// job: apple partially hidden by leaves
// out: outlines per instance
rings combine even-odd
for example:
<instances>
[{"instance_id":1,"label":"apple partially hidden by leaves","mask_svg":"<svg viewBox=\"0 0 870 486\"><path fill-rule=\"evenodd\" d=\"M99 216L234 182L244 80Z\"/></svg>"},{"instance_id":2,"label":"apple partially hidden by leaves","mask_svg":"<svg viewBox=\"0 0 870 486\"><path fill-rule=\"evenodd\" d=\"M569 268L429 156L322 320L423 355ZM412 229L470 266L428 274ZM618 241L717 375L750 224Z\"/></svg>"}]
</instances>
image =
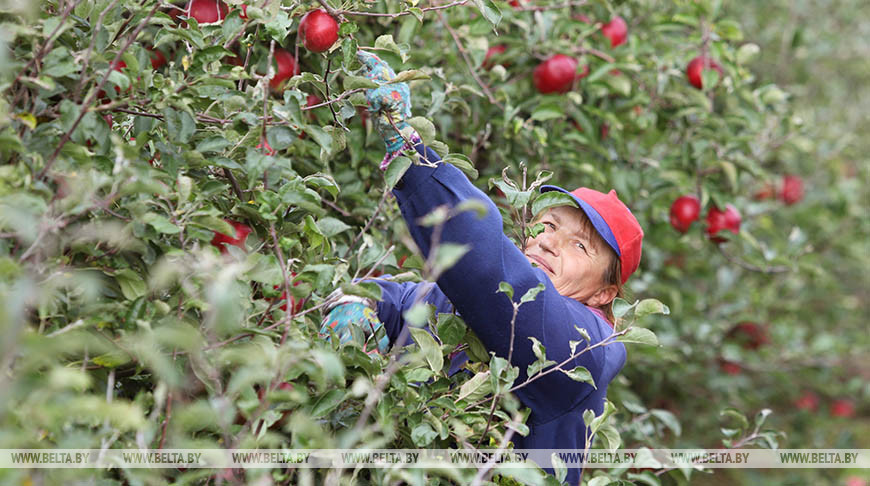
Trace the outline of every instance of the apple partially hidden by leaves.
<instances>
[{"instance_id":1,"label":"apple partially hidden by leaves","mask_svg":"<svg viewBox=\"0 0 870 486\"><path fill-rule=\"evenodd\" d=\"M701 56L697 56L690 61L686 69L686 74L690 84L691 84L698 89L703 89L703 70L712 69L718 72L720 78L725 75L720 65L708 57Z\"/></svg>"},{"instance_id":2,"label":"apple partially hidden by leaves","mask_svg":"<svg viewBox=\"0 0 870 486\"><path fill-rule=\"evenodd\" d=\"M624 19L619 16L615 16L611 21L603 25L601 29L602 34L610 40L612 49L626 42L627 36L627 25Z\"/></svg>"},{"instance_id":3,"label":"apple partially hidden by leaves","mask_svg":"<svg viewBox=\"0 0 870 486\"><path fill-rule=\"evenodd\" d=\"M120 60L112 66L113 70L120 72L128 65L122 60ZM106 91L100 89L97 94L98 99L104 100L106 97ZM116 93L120 94L120 87L115 86ZM130 89L128 86L128 91Z\"/></svg>"},{"instance_id":4,"label":"apple partially hidden by leaves","mask_svg":"<svg viewBox=\"0 0 870 486\"><path fill-rule=\"evenodd\" d=\"M150 53L150 61L153 69L158 69L163 66L167 64L167 60L165 56L161 51L151 47L147 49Z\"/></svg>"},{"instance_id":5,"label":"apple partially hidden by leaves","mask_svg":"<svg viewBox=\"0 0 870 486\"><path fill-rule=\"evenodd\" d=\"M196 19L199 24L204 24L217 22L223 20L226 16L229 10L227 5L222 0L191 0L188 5L187 16Z\"/></svg>"},{"instance_id":6,"label":"apple partially hidden by leaves","mask_svg":"<svg viewBox=\"0 0 870 486\"><path fill-rule=\"evenodd\" d=\"M289 298L289 306L287 301L288 295L287 291L284 291L278 299L284 303L279 308L286 312L291 309L293 315L297 314L303 310L306 299L301 299L297 300L294 296L290 295ZM291 272L291 279L297 276L297 272ZM274 285L272 289L279 289L282 285ZM293 287L299 286L300 282L294 282Z\"/></svg>"},{"instance_id":7,"label":"apple partially hidden by leaves","mask_svg":"<svg viewBox=\"0 0 870 486\"><path fill-rule=\"evenodd\" d=\"M806 391L794 401L794 406L799 410L803 410L811 412L815 412L818 408L819 404L819 399L818 395L811 391Z\"/></svg>"},{"instance_id":8,"label":"apple partially hidden by leaves","mask_svg":"<svg viewBox=\"0 0 870 486\"><path fill-rule=\"evenodd\" d=\"M802 200L804 195L804 187L802 178L795 175L784 175L779 195L780 200L787 205L793 205Z\"/></svg>"},{"instance_id":9,"label":"apple partially hidden by leaves","mask_svg":"<svg viewBox=\"0 0 870 486\"><path fill-rule=\"evenodd\" d=\"M299 36L302 37L304 47L310 51L315 52L323 52L329 49L337 41L339 26L335 19L322 9L317 9L307 13L302 19L299 26L298 31Z\"/></svg>"},{"instance_id":10,"label":"apple partially hidden by leaves","mask_svg":"<svg viewBox=\"0 0 870 486\"><path fill-rule=\"evenodd\" d=\"M758 323L745 321L739 323L729 330L726 336L731 339L737 341L746 349L756 350L770 342L769 336L766 328Z\"/></svg>"},{"instance_id":11,"label":"apple partially hidden by leaves","mask_svg":"<svg viewBox=\"0 0 870 486\"><path fill-rule=\"evenodd\" d=\"M669 220L672 227L682 233L686 233L691 224L699 218L701 207L699 199L693 195L685 195L676 199L671 205L669 215Z\"/></svg>"},{"instance_id":12,"label":"apple partially hidden by leaves","mask_svg":"<svg viewBox=\"0 0 870 486\"><path fill-rule=\"evenodd\" d=\"M727 242L727 239L717 235L723 231L730 231L735 234L739 234L742 219L740 214L734 206L728 203L724 211L714 206L709 209L706 218L707 225L706 230L709 239L716 244Z\"/></svg>"},{"instance_id":13,"label":"apple partially hidden by leaves","mask_svg":"<svg viewBox=\"0 0 870 486\"><path fill-rule=\"evenodd\" d=\"M296 59L290 52L282 48L276 48L274 52L274 61L276 64L276 72L274 76L270 81L270 87L274 90L283 91L282 88L284 81L301 72Z\"/></svg>"},{"instance_id":14,"label":"apple partially hidden by leaves","mask_svg":"<svg viewBox=\"0 0 870 486\"><path fill-rule=\"evenodd\" d=\"M230 236L216 231L211 243L213 246L217 247L222 254L228 253L227 245L232 245L244 249L245 247L244 243L248 235L251 233L252 229L243 223L232 221L224 220L235 228L235 236Z\"/></svg>"},{"instance_id":15,"label":"apple partially hidden by leaves","mask_svg":"<svg viewBox=\"0 0 870 486\"><path fill-rule=\"evenodd\" d=\"M734 361L720 359L719 364L720 370L729 375L737 375L741 373L742 368L740 364Z\"/></svg>"},{"instance_id":16,"label":"apple partially hidden by leaves","mask_svg":"<svg viewBox=\"0 0 870 486\"><path fill-rule=\"evenodd\" d=\"M502 44L498 45L492 46L487 50L482 66L486 71L490 69L496 64L491 61L492 56L498 56L503 55L506 49L506 46Z\"/></svg>"}]
</instances>

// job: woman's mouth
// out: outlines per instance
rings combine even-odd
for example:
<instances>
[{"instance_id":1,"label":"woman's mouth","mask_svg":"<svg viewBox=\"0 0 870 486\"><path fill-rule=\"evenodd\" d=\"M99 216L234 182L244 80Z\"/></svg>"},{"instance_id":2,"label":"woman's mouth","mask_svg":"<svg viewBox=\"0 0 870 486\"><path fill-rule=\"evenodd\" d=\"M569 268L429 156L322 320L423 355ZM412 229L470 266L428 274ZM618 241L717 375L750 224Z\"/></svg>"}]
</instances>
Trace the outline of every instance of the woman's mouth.
<instances>
[{"instance_id":1,"label":"woman's mouth","mask_svg":"<svg viewBox=\"0 0 870 486\"><path fill-rule=\"evenodd\" d=\"M527 255L527 257L536 263L545 270L552 274L554 273L552 268L546 261L539 257L535 255Z\"/></svg>"}]
</instances>

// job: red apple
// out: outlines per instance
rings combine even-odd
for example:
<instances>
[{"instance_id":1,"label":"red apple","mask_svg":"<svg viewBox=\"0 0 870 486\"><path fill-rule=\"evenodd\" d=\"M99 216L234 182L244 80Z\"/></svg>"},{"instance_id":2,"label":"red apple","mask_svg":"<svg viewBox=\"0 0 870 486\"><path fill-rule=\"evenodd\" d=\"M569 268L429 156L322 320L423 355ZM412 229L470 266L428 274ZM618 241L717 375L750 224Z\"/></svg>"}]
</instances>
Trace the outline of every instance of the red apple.
<instances>
[{"instance_id":1,"label":"red apple","mask_svg":"<svg viewBox=\"0 0 870 486\"><path fill-rule=\"evenodd\" d=\"M338 32L339 26L335 19L322 9L317 9L307 13L302 19L299 26L298 31L299 36L303 38L303 44L306 49L315 52L322 52L327 50L338 40Z\"/></svg>"},{"instance_id":2,"label":"red apple","mask_svg":"<svg viewBox=\"0 0 870 486\"><path fill-rule=\"evenodd\" d=\"M114 64L113 69L116 71L120 72L127 67L126 63L122 60L120 60ZM106 94L104 90L101 89L97 94L98 99L102 100L106 98ZM120 94L120 88L117 86L115 86L116 93Z\"/></svg>"},{"instance_id":3,"label":"red apple","mask_svg":"<svg viewBox=\"0 0 870 486\"><path fill-rule=\"evenodd\" d=\"M703 85L702 72L706 69L713 69L717 71L720 78L724 75L722 68L714 61L703 56L698 56L690 61L686 69L686 73L689 81L692 85L698 89L702 89Z\"/></svg>"},{"instance_id":4,"label":"red apple","mask_svg":"<svg viewBox=\"0 0 870 486\"><path fill-rule=\"evenodd\" d=\"M561 54L557 54L552 56L537 66L533 73L533 80L536 88L541 94L556 93L564 93L570 90L575 80L584 77L586 73L578 74L577 69L579 63L576 58Z\"/></svg>"},{"instance_id":5,"label":"red apple","mask_svg":"<svg viewBox=\"0 0 870 486\"><path fill-rule=\"evenodd\" d=\"M239 16L241 20L246 20L248 19L247 12L247 6L246 4L242 4L241 7L241 11Z\"/></svg>"},{"instance_id":6,"label":"red apple","mask_svg":"<svg viewBox=\"0 0 870 486\"><path fill-rule=\"evenodd\" d=\"M516 9L521 7L521 2L518 0L510 0L509 3L512 7Z\"/></svg>"},{"instance_id":7,"label":"red apple","mask_svg":"<svg viewBox=\"0 0 870 486\"><path fill-rule=\"evenodd\" d=\"M159 50L150 47L147 49L150 53L150 61L153 69L158 69L166 64L167 60L164 54Z\"/></svg>"},{"instance_id":8,"label":"red apple","mask_svg":"<svg viewBox=\"0 0 870 486\"><path fill-rule=\"evenodd\" d=\"M719 366L720 366L720 370L727 374L732 375L736 375L740 374L742 369L740 364L736 362L722 359L720 359Z\"/></svg>"},{"instance_id":9,"label":"red apple","mask_svg":"<svg viewBox=\"0 0 870 486\"><path fill-rule=\"evenodd\" d=\"M845 486L867 486L868 484L866 480L860 477L856 476L848 476L845 481Z\"/></svg>"},{"instance_id":10,"label":"red apple","mask_svg":"<svg viewBox=\"0 0 870 486\"><path fill-rule=\"evenodd\" d=\"M232 237L223 233L215 232L215 235L211 241L211 244L219 249L222 254L229 253L225 245L232 245L243 249L245 248L244 244L247 237L252 231L250 227L242 223L233 221L224 220L235 228L235 237Z\"/></svg>"},{"instance_id":11,"label":"red apple","mask_svg":"<svg viewBox=\"0 0 870 486\"><path fill-rule=\"evenodd\" d=\"M810 391L805 391L799 398L794 401L794 407L800 410L805 410L810 412L814 412L818 409L819 401L819 397L814 392Z\"/></svg>"},{"instance_id":12,"label":"red apple","mask_svg":"<svg viewBox=\"0 0 870 486\"><path fill-rule=\"evenodd\" d=\"M726 335L740 342L745 349L749 349L756 350L764 345L769 344L769 336L765 327L753 322L740 322L731 329Z\"/></svg>"},{"instance_id":13,"label":"red apple","mask_svg":"<svg viewBox=\"0 0 870 486\"><path fill-rule=\"evenodd\" d=\"M190 0L187 10L187 16L196 19L199 24L213 23L223 20L226 16L228 12L228 7L222 0Z\"/></svg>"},{"instance_id":14,"label":"red apple","mask_svg":"<svg viewBox=\"0 0 870 486\"><path fill-rule=\"evenodd\" d=\"M287 293L285 290L279 298L279 300L283 300L284 302L279 308L287 313L289 307L294 315L298 313L303 309L306 299L300 299L298 302L291 294L290 299L290 305L286 302L287 298ZM291 272L291 277L295 277L297 275L296 272ZM294 287L298 286L301 282L297 282L293 283ZM276 285L272 288L277 289L281 287L280 285Z\"/></svg>"},{"instance_id":15,"label":"red apple","mask_svg":"<svg viewBox=\"0 0 870 486\"><path fill-rule=\"evenodd\" d=\"M768 199L774 197L776 194L776 188L771 182L766 182L753 196L754 199L759 201Z\"/></svg>"},{"instance_id":16,"label":"red apple","mask_svg":"<svg viewBox=\"0 0 870 486\"><path fill-rule=\"evenodd\" d=\"M506 49L506 46L502 44L496 45L489 48L486 53L485 58L483 62L482 67L487 70L491 69L495 65L491 61L490 63L491 57L500 55L504 53Z\"/></svg>"},{"instance_id":17,"label":"red apple","mask_svg":"<svg viewBox=\"0 0 870 486\"><path fill-rule=\"evenodd\" d=\"M804 195L803 179L799 176L793 175L785 175L783 178L779 198L787 205L792 205L802 200Z\"/></svg>"},{"instance_id":18,"label":"red apple","mask_svg":"<svg viewBox=\"0 0 870 486\"><path fill-rule=\"evenodd\" d=\"M714 206L709 209L706 218L707 227L706 232L710 240L716 243L724 243L726 239L715 235L722 231L729 231L738 235L741 224L741 216L735 207L728 203L724 211Z\"/></svg>"},{"instance_id":19,"label":"red apple","mask_svg":"<svg viewBox=\"0 0 870 486\"><path fill-rule=\"evenodd\" d=\"M855 412L855 406L852 400L846 399L836 399L831 405L830 413L832 417L850 418L854 416Z\"/></svg>"},{"instance_id":20,"label":"red apple","mask_svg":"<svg viewBox=\"0 0 870 486\"><path fill-rule=\"evenodd\" d=\"M670 223L673 228L682 233L686 233L693 222L699 219L701 207L699 199L693 195L685 195L676 199L670 207Z\"/></svg>"},{"instance_id":21,"label":"red apple","mask_svg":"<svg viewBox=\"0 0 870 486\"><path fill-rule=\"evenodd\" d=\"M610 40L612 49L624 43L627 38L627 25L624 19L619 16L616 16L609 22L603 25L601 29L602 34Z\"/></svg>"},{"instance_id":22,"label":"red apple","mask_svg":"<svg viewBox=\"0 0 870 486\"><path fill-rule=\"evenodd\" d=\"M272 89L280 89L282 84L284 81L301 72L295 57L289 52L281 48L276 48L274 52L274 57L277 67L275 75L270 81L270 85Z\"/></svg>"}]
</instances>

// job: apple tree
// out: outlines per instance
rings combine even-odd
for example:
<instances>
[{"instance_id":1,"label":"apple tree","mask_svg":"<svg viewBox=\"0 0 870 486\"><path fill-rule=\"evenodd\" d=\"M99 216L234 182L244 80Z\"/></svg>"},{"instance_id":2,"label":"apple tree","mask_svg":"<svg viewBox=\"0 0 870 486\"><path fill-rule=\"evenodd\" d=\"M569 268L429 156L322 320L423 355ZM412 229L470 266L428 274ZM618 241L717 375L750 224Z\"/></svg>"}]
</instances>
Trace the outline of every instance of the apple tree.
<instances>
[{"instance_id":1,"label":"apple tree","mask_svg":"<svg viewBox=\"0 0 870 486\"><path fill-rule=\"evenodd\" d=\"M341 345L318 334L326 298L334 289L378 300L379 289L364 279L386 275L401 281L431 280L462 256L445 243L438 259L424 259L416 251L390 192L413 157L402 157L384 173L377 168L385 150L366 113L364 91L374 85L358 74L357 49L372 50L390 63L411 86L415 117L409 121L425 141L499 203L508 233L521 245L534 212L551 203L534 190L546 179L566 187L615 188L640 221L646 235L641 268L617 307L619 338L630 343L627 367L611 386L606 416L597 418L594 447L791 447L805 417L782 407L818 408L820 399L847 399L831 410L843 417L857 414L850 394L869 393L842 371L823 372L819 357L865 341L866 304L845 292L827 263L837 253L867 265L867 222L850 225L866 206L866 190L831 163L820 180L804 180L819 149L792 96L755 62L773 41L745 28L753 18L713 0L669 3L458 0L450 3L196 0L180 5L154 1L72 0L2 4L0 99L0 419L3 448L392 448L507 447L513 434L526 434L525 409L511 393L518 373L503 357L490 355L457 315L430 315L423 306L406 318L433 330L413 332L414 344L382 354L366 352L365 335ZM316 482L558 484L565 470L498 470L135 469L1 471L4 482L101 480L114 484L291 484ZM584 484L685 484L708 472L639 466L584 472ZM472 356L465 372L448 376L449 356L460 349ZM795 370L811 371L820 390L791 381ZM833 237L845 231L865 235L863 246ZM858 436L847 436L837 446L859 448ZM824 331L825 322L836 322L841 334ZM441 224L446 214L432 214L430 223ZM541 369L552 367L541 349Z\"/></svg>"}]
</instances>

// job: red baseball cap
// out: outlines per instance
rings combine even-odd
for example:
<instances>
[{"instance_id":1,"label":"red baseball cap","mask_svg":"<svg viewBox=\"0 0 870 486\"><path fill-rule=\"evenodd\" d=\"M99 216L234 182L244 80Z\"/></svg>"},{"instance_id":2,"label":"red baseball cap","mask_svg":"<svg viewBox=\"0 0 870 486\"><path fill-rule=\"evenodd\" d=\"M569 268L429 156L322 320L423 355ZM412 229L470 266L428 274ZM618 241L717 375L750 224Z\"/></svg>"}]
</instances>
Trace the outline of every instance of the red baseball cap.
<instances>
[{"instance_id":1,"label":"red baseball cap","mask_svg":"<svg viewBox=\"0 0 870 486\"><path fill-rule=\"evenodd\" d=\"M570 195L584 212L594 227L607 244L612 248L620 259L621 267L621 280L623 284L637 268L641 259L643 231L638 222L626 205L620 201L614 189L606 194L592 189L580 187L572 192L558 186L546 185L541 187L540 192L558 191Z\"/></svg>"}]
</instances>

